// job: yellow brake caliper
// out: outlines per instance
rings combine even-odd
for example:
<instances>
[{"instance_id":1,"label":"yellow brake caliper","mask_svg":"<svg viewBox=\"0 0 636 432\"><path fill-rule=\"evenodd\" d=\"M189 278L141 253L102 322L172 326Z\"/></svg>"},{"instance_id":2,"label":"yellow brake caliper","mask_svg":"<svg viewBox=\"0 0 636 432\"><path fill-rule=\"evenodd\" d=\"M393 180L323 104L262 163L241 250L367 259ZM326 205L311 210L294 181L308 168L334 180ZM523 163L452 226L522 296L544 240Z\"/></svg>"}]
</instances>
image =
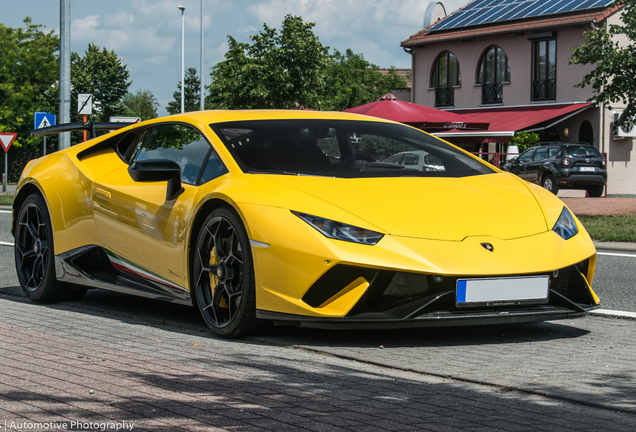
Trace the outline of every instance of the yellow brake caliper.
<instances>
[{"instance_id":1,"label":"yellow brake caliper","mask_svg":"<svg viewBox=\"0 0 636 432\"><path fill-rule=\"evenodd\" d=\"M216 273L210 273L210 286L213 291L218 284L218 279ZM211 265L217 265L219 261L213 249L210 254L210 258L209 263ZM225 296L221 296L219 303L219 307L226 309L228 308L227 302ZM214 296L214 292L212 292L212 297Z\"/></svg>"}]
</instances>

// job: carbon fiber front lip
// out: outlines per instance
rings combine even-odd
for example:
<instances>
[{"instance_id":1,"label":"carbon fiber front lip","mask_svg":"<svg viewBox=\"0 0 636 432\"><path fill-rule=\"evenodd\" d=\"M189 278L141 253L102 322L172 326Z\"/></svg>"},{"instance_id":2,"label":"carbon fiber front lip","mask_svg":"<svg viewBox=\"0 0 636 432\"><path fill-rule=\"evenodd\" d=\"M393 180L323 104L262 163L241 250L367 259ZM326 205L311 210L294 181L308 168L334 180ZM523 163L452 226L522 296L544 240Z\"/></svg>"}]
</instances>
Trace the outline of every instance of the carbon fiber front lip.
<instances>
[{"instance_id":1,"label":"carbon fiber front lip","mask_svg":"<svg viewBox=\"0 0 636 432\"><path fill-rule=\"evenodd\" d=\"M342 318L331 318L313 317L280 313L260 310L256 310L257 318L271 320L280 325L294 325L299 327L333 329L384 329L434 327L443 327L473 325L513 324L557 320L583 317L598 306L576 310L561 307L546 306L533 308L513 310L493 311L454 312L444 311L437 311L406 319L359 319L346 317Z\"/></svg>"}]
</instances>

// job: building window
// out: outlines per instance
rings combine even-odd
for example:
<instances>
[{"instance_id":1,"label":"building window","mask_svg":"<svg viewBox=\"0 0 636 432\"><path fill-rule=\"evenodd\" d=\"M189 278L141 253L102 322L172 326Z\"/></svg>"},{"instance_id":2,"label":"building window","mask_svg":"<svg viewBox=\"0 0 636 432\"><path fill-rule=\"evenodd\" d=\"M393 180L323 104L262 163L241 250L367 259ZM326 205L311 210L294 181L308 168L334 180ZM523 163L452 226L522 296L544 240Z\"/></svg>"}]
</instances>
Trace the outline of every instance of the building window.
<instances>
[{"instance_id":1,"label":"building window","mask_svg":"<svg viewBox=\"0 0 636 432\"><path fill-rule=\"evenodd\" d=\"M532 93L532 99L536 101L543 100L556 100L556 40L552 39L550 40L535 41L533 44L533 70Z\"/></svg>"},{"instance_id":2,"label":"building window","mask_svg":"<svg viewBox=\"0 0 636 432\"><path fill-rule=\"evenodd\" d=\"M435 106L450 106L454 105L454 86L461 85L461 78L460 67L458 62L456 56L449 51L445 51L439 56L434 65L431 80L431 87L435 88Z\"/></svg>"},{"instance_id":3,"label":"building window","mask_svg":"<svg viewBox=\"0 0 636 432\"><path fill-rule=\"evenodd\" d=\"M503 96L503 89L502 82L510 82L510 69L508 59L504 50L497 46L491 46L482 57L478 70L477 83L482 85L482 103L486 104L493 103L501 103Z\"/></svg>"}]
</instances>

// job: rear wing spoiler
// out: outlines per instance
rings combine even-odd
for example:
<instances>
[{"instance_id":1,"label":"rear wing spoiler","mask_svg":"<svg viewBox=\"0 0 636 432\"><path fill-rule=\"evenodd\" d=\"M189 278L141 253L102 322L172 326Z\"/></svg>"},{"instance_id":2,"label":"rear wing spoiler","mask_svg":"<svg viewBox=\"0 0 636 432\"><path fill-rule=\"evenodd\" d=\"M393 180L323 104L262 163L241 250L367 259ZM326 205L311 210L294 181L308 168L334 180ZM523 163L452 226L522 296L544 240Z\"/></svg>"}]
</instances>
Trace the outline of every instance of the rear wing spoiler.
<instances>
[{"instance_id":1,"label":"rear wing spoiler","mask_svg":"<svg viewBox=\"0 0 636 432\"><path fill-rule=\"evenodd\" d=\"M76 123L69 123L56 125L33 130L30 132L31 136L42 136L50 134L73 131L80 131L85 130L90 132L90 139L95 138L97 130L110 130L119 129L136 123L106 122L78 122Z\"/></svg>"}]
</instances>

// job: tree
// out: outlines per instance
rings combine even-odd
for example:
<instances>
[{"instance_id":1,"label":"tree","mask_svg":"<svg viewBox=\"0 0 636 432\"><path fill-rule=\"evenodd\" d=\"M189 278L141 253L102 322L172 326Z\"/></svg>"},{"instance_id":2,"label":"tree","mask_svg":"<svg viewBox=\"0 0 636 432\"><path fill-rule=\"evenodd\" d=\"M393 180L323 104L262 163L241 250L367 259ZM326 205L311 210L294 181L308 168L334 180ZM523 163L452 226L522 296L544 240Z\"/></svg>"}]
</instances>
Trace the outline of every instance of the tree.
<instances>
[{"instance_id":1,"label":"tree","mask_svg":"<svg viewBox=\"0 0 636 432\"><path fill-rule=\"evenodd\" d=\"M541 141L538 133L532 132L519 132L510 138L509 143L511 145L516 145L521 153L530 148Z\"/></svg>"},{"instance_id":2,"label":"tree","mask_svg":"<svg viewBox=\"0 0 636 432\"><path fill-rule=\"evenodd\" d=\"M626 106L617 124L619 126L636 117L636 76L634 72L636 68L636 0L620 0L619 4L624 6L622 13L623 25L607 25L598 30L585 31L585 43L571 49L573 53L570 59L570 64L590 64L596 66L594 70L587 74L577 86L583 88L587 85L591 85L595 94L590 100L599 103L611 104L621 102ZM617 40L622 38L625 42L621 43Z\"/></svg>"},{"instance_id":3,"label":"tree","mask_svg":"<svg viewBox=\"0 0 636 432\"><path fill-rule=\"evenodd\" d=\"M104 48L100 51L99 47L90 43L84 57L82 57L76 53L71 53L71 99L74 106L78 94L86 93L93 95L93 119L107 121L112 116L121 114L122 105L117 103L127 94L131 81L127 81L129 77L129 73L114 51L110 51Z\"/></svg>"},{"instance_id":4,"label":"tree","mask_svg":"<svg viewBox=\"0 0 636 432\"><path fill-rule=\"evenodd\" d=\"M9 180L16 181L28 160L42 155L41 139L29 136L33 127L33 117L35 111L45 111L47 106L45 95L58 78L59 68L57 52L59 48L59 38L52 32L44 32L42 25L32 24L31 18L27 17L23 20L25 27L13 29L0 23L0 132L14 132L18 134L9 152ZM0 166L4 173L4 158L0 158Z\"/></svg>"},{"instance_id":5,"label":"tree","mask_svg":"<svg viewBox=\"0 0 636 432\"><path fill-rule=\"evenodd\" d=\"M197 72L195 68L188 68L185 73L184 82L185 80L184 97L184 112L198 111L200 108L200 90L201 82L197 75ZM179 81L177 91L173 93L173 100L169 102L166 108L170 114L176 114L181 112L181 81Z\"/></svg>"},{"instance_id":6,"label":"tree","mask_svg":"<svg viewBox=\"0 0 636 432\"><path fill-rule=\"evenodd\" d=\"M324 72L324 80L325 84L321 92L321 109L338 111L372 102L377 100L386 93L390 93L392 89L406 87L405 79L395 73L394 67L390 69L388 74L384 75L379 71L379 67L365 60L363 54L354 54L351 49L347 49L344 55L337 51L330 57Z\"/></svg>"},{"instance_id":7,"label":"tree","mask_svg":"<svg viewBox=\"0 0 636 432\"><path fill-rule=\"evenodd\" d=\"M343 54L336 50L333 55L329 54L329 47L323 46L312 30L314 23L304 23L301 17L288 15L284 18L280 32L263 24L264 29L257 35L250 36L252 44L240 43L228 35L229 47L224 60L212 68L210 94L206 100L206 107L213 108L242 109L247 108L293 108L298 105L321 110L341 110L373 101L392 89L406 87L405 81L392 70L386 75L380 73L377 66L366 61L362 54L355 54L349 49Z\"/></svg>"},{"instance_id":8,"label":"tree","mask_svg":"<svg viewBox=\"0 0 636 432\"><path fill-rule=\"evenodd\" d=\"M41 30L44 26L32 24L31 17L26 17L23 21L26 27L15 29L7 27L0 23L0 131L17 132L18 136L12 145L18 148L28 144L35 139L30 138L29 133L33 125L33 112L40 110L45 92L57 80L59 67L56 52L59 47L59 38L52 32L45 33Z\"/></svg>"},{"instance_id":9,"label":"tree","mask_svg":"<svg viewBox=\"0 0 636 432\"><path fill-rule=\"evenodd\" d=\"M306 107L317 107L320 101L318 89L324 86L322 71L326 65L329 48L322 45L312 31L315 23L304 23L301 17L287 15L284 19L280 32L264 24L264 29L257 35L250 36L252 44L238 42L228 35L229 47L224 60L212 68L211 76L210 95L207 99L207 106L214 108L239 109L246 108L293 108L296 102Z\"/></svg>"},{"instance_id":10,"label":"tree","mask_svg":"<svg viewBox=\"0 0 636 432\"><path fill-rule=\"evenodd\" d=\"M127 116L140 117L142 121L158 117L157 110L159 104L150 90L138 90L135 94L128 92L120 102L121 106L118 108L121 114L122 115Z\"/></svg>"}]
</instances>

